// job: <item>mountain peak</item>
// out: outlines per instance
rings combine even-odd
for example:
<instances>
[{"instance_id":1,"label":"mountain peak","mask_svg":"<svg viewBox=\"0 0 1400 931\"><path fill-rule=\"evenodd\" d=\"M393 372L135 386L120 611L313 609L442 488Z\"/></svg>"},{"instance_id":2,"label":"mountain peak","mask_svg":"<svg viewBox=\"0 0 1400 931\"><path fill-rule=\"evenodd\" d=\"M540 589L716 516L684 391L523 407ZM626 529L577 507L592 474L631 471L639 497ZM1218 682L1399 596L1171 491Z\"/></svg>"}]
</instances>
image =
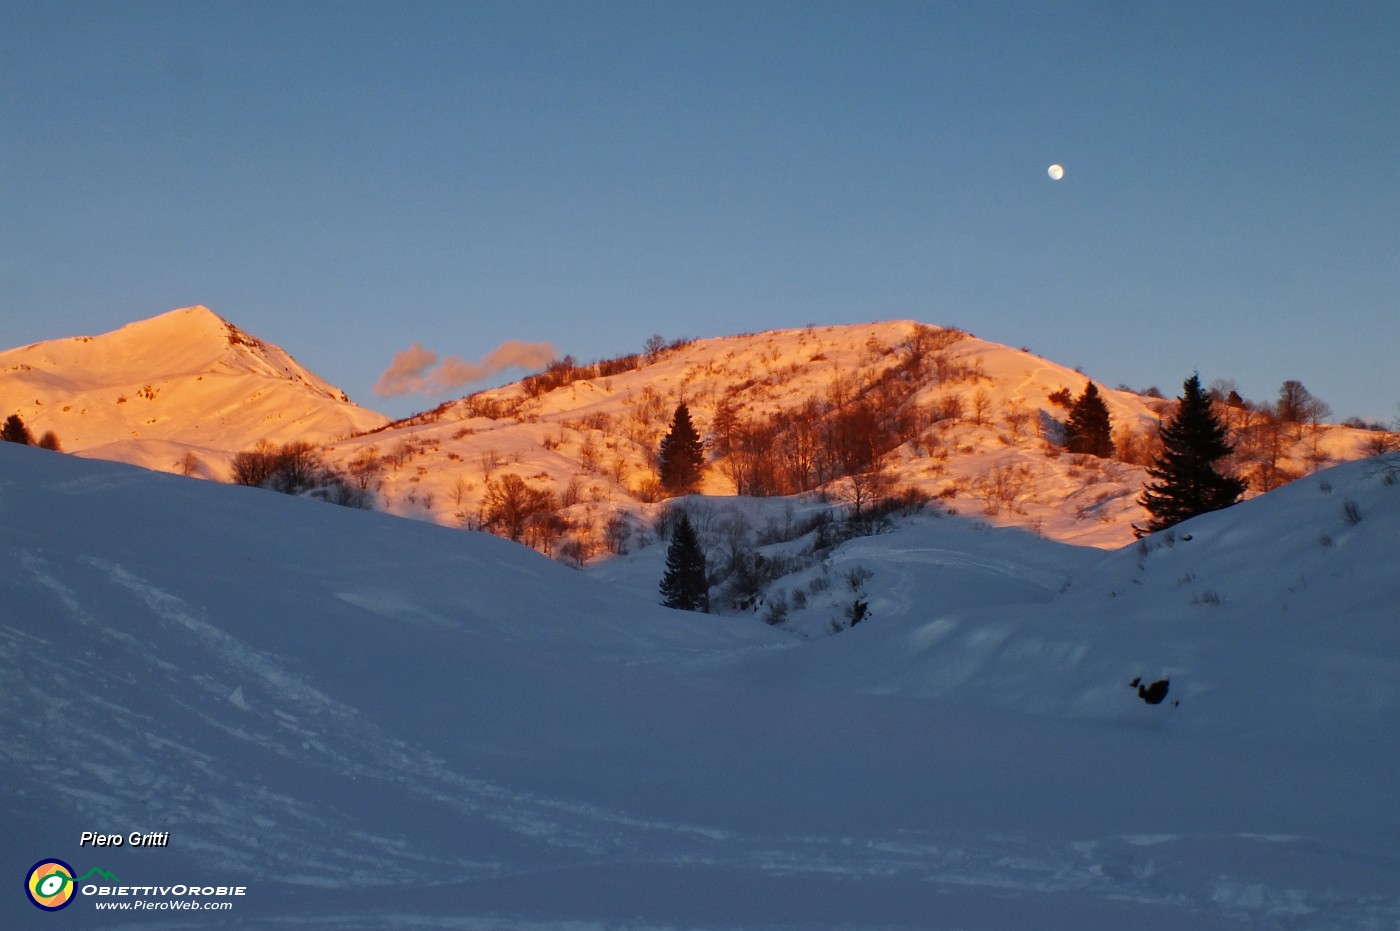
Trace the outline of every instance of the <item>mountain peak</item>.
<instances>
[{"instance_id":1,"label":"mountain peak","mask_svg":"<svg viewBox=\"0 0 1400 931\"><path fill-rule=\"evenodd\" d=\"M142 319L104 334L47 341L0 353L0 401L5 409L18 412L33 430L54 430L65 448L164 470L180 469L187 451L196 451L213 475L223 475L222 461L262 440L326 440L379 426L385 418L351 403L345 393L302 366L280 348L245 331L201 304Z\"/></svg>"},{"instance_id":2,"label":"mountain peak","mask_svg":"<svg viewBox=\"0 0 1400 931\"><path fill-rule=\"evenodd\" d=\"M120 334L143 340L160 340L166 347L177 345L187 349L197 345L206 348L223 350L231 346L245 345L255 348L263 346L263 342L249 335L203 304L173 310L148 318L130 323L104 336Z\"/></svg>"}]
</instances>

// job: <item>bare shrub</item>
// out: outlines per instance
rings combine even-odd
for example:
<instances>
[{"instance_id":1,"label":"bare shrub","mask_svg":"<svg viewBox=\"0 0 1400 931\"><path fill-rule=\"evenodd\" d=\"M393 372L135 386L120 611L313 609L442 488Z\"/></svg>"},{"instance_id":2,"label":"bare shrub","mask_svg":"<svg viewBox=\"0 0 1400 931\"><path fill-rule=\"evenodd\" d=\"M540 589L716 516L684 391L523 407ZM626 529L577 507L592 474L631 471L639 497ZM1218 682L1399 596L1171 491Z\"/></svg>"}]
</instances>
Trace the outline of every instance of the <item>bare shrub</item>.
<instances>
[{"instance_id":1,"label":"bare shrub","mask_svg":"<svg viewBox=\"0 0 1400 931\"><path fill-rule=\"evenodd\" d=\"M1363 452L1367 457L1382 456L1400 450L1400 434L1384 431L1380 431L1367 438L1362 447Z\"/></svg>"},{"instance_id":2,"label":"bare shrub","mask_svg":"<svg viewBox=\"0 0 1400 931\"><path fill-rule=\"evenodd\" d=\"M787 595L782 589L770 593L766 600L766 609L762 620L771 626L775 626L784 622L787 618L789 610Z\"/></svg>"},{"instance_id":3,"label":"bare shrub","mask_svg":"<svg viewBox=\"0 0 1400 931\"><path fill-rule=\"evenodd\" d=\"M972 420L975 425L980 427L986 424L990 413L991 405L991 398L985 390L979 387L972 397Z\"/></svg>"},{"instance_id":4,"label":"bare shrub","mask_svg":"<svg viewBox=\"0 0 1400 931\"><path fill-rule=\"evenodd\" d=\"M1025 464L1000 464L976 479L973 484L974 493L984 500L986 511L989 515L995 515L1004 508L1017 511L1017 502L1028 488L1033 478L1033 473Z\"/></svg>"},{"instance_id":5,"label":"bare shrub","mask_svg":"<svg viewBox=\"0 0 1400 931\"><path fill-rule=\"evenodd\" d=\"M625 515L619 514L611 516L605 527L604 538L609 551L615 555L626 555L629 551L629 545L634 533L633 525Z\"/></svg>"}]
</instances>

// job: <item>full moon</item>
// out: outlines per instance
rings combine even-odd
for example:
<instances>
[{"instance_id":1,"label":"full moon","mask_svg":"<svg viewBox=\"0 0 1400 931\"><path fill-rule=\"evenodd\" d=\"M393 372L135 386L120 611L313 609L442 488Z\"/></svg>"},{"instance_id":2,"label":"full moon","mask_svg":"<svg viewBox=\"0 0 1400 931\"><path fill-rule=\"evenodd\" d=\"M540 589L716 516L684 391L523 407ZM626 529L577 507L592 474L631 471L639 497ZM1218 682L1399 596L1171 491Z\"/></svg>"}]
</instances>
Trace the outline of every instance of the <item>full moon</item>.
<instances>
[{"instance_id":1,"label":"full moon","mask_svg":"<svg viewBox=\"0 0 1400 931\"><path fill-rule=\"evenodd\" d=\"M1055 181L1061 180L1065 174L1064 169L1060 164L1056 163L1049 166L1048 170L1048 174L1051 179Z\"/></svg>"}]
</instances>

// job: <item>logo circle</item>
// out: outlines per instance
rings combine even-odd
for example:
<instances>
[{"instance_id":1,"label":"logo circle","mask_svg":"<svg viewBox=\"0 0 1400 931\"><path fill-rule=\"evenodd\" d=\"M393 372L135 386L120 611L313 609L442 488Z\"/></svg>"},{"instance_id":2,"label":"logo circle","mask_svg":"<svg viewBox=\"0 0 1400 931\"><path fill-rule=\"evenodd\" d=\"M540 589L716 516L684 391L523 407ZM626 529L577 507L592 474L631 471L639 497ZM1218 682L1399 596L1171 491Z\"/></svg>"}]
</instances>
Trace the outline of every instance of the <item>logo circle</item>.
<instances>
[{"instance_id":1,"label":"logo circle","mask_svg":"<svg viewBox=\"0 0 1400 931\"><path fill-rule=\"evenodd\" d=\"M46 911L57 911L70 904L75 894L74 869L64 861L52 858L39 861L33 866L26 876L25 889L29 900L37 907Z\"/></svg>"}]
</instances>

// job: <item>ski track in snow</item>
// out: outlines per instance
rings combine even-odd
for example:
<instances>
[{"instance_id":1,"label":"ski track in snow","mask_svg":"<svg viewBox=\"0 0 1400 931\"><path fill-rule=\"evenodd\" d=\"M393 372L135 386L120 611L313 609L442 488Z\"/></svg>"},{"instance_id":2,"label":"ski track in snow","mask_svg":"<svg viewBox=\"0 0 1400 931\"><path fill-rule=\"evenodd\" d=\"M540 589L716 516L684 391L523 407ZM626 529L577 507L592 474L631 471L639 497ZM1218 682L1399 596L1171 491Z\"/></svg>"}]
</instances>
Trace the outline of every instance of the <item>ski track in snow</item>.
<instances>
[{"instance_id":1,"label":"ski track in snow","mask_svg":"<svg viewBox=\"0 0 1400 931\"><path fill-rule=\"evenodd\" d=\"M804 821L779 822L767 832L687 820L683 801L647 818L615 800L609 805L523 788L530 780L437 757L427 737L417 744L397 737L299 671L296 662L253 647L225 617L220 624L179 583L158 583L121 557L97 558L25 544L5 548L0 583L23 582L16 590L45 622L0 618L0 712L12 725L0 748L0 774L8 787L44 786L50 796L15 804L52 804L95 826L154 819L186 825L179 849L204 867L229 870L289 899L300 890L331 895L376 886L387 902L379 914L334 909L324 898L291 917L255 913L215 917L168 915L126 927L668 928L698 926L610 915L550 918L543 912L506 916L471 906L418 905L421 887L474 889L508 878L542 879L567 892L604 875L621 877L660 866L681 877L762 877L785 889L827 880L1035 902L1059 897L1142 905L1146 914L1174 916L1173 927L1398 929L1400 894L1384 874L1394 863L1363 844L1349 851L1344 827L1270 834L1295 822L1259 819L1254 833L1162 833L1175 820L1124 814L1121 833L1084 837L962 831L798 832ZM916 615L916 581L931 570L954 569L973 587L1019 605L1062 589L1064 575L1007 558L881 541L876 579L890 614ZM1075 668L1086 646L1075 634L1022 630L1015 621L966 621L954 613L908 626L904 641L921 670L920 648L951 643L968 676L994 654L1016 660L1049 654L1053 668ZM636 630L616 622L587 663L741 668L740 655L798 649L795 644L670 638L664 648L636 646ZM355 802L366 796L390 796L455 836L486 835L479 845L458 847L425 830L362 823ZM1154 553L1140 600L1153 611L1195 579L1194 551L1168 548ZM1374 655L1324 657L1339 682L1367 672L1389 679L1387 627L1376 625ZM341 602L431 626L448 619L416 614L412 600L385 593L330 595ZM1386 690L1352 682L1330 708L1377 716L1394 706ZM1381 502L1365 498L1361 530L1344 529L1336 505L1327 505L1336 538L1322 559L1378 525ZM100 477L56 485L60 494L107 494L129 483ZM277 791L260 782L258 766L284 765ZM1354 867L1371 873L1348 889L1338 880ZM859 542L836 557L839 562L862 562ZM1105 596L1092 583L1076 595L1082 603ZM1341 643L1362 655L1372 645L1365 639ZM1210 542L1212 524L1205 523L1193 547ZM1372 813L1336 804L1336 811L1362 818Z\"/></svg>"},{"instance_id":2,"label":"ski track in snow","mask_svg":"<svg viewBox=\"0 0 1400 931\"><path fill-rule=\"evenodd\" d=\"M1215 874L1206 884L1184 882L1195 850L1214 847L1220 838L1145 835L1049 842L1044 838L905 834L890 837L770 836L644 819L599 806L524 792L452 771L439 760L366 726L353 708L342 705L203 619L198 610L112 561L84 560L163 620L172 640L194 638L217 663L209 672L181 671L159 657L158 650L98 621L41 557L26 551L17 559L29 575L52 592L81 626L112 648L139 653L152 669L196 688L177 702L204 723L239 741L418 797L470 824L480 819L562 852L562 867L604 864L737 869L776 877L895 878L914 883L1016 894L1076 894L1172 907L1184 914L1213 914L1267 928L1270 922L1347 914L1357 928L1400 921L1400 902L1347 902L1324 890L1280 888L1246 875ZM0 628L0 657L11 670L27 662L20 688L4 691L4 712L29 727L59 728L66 734L66 751L43 760L24 753L24 742L11 742L2 750L12 765L35 768L66 802L97 822L160 803L169 818L199 825L205 830L185 837L183 847L209 861L267 881L327 889L412 883L427 875L469 882L535 869L508 859L448 861L416 852L402 841L354 829L347 814L224 777L212 756L157 732L157 724L130 708L99 698L63 700L40 685L49 682L66 694L91 694L63 688L71 676L101 677L101 668L85 659L54 660L57 645L8 624ZM399 914L384 926L464 928L525 927L493 918ZM1305 838L1241 835L1232 839L1249 847L1308 843ZM193 770L213 789L194 799L180 773ZM254 696L242 709L229 702L231 680ZM337 926L338 918L306 916L297 923ZM329 850L316 840L330 835L351 840ZM918 552L914 562L950 558L953 554ZM256 844L247 839L250 818L259 828ZM979 568L1005 571L993 563L975 561ZM46 710L25 720L24 708ZM103 732L115 720L122 732Z\"/></svg>"}]
</instances>

